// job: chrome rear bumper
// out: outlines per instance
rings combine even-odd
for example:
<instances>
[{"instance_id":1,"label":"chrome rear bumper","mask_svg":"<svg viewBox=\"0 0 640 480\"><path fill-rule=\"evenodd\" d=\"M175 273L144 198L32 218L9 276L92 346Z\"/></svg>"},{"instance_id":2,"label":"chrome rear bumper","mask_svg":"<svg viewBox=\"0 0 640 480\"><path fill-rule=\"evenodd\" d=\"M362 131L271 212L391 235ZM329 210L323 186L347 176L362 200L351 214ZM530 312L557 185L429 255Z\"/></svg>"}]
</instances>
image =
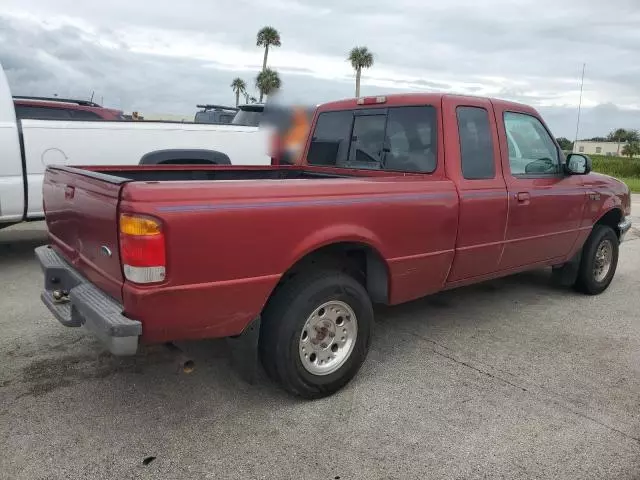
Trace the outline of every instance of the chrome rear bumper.
<instances>
[{"instance_id":1,"label":"chrome rear bumper","mask_svg":"<svg viewBox=\"0 0 640 480\"><path fill-rule=\"evenodd\" d=\"M45 280L45 288L41 295L41 299L59 322L68 327L78 327L83 326L102 342L109 351L115 355L132 355L136 353L138 345L138 339L142 332L142 326L140 322L125 317L122 313L123 308L118 302L101 291L85 278L54 250L48 246L37 247L35 252L44 274ZM61 299L61 291L66 293Z\"/></svg>"}]
</instances>

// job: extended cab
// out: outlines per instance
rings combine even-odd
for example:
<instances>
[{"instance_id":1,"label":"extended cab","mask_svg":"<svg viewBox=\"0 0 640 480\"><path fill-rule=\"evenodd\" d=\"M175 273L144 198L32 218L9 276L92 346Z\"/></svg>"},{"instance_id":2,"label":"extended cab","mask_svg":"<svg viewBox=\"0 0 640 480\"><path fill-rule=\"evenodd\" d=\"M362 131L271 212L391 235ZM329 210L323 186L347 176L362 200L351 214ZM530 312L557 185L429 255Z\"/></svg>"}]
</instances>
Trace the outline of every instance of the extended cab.
<instances>
[{"instance_id":1,"label":"extended cab","mask_svg":"<svg viewBox=\"0 0 640 480\"><path fill-rule=\"evenodd\" d=\"M373 303L398 304L443 290L545 266L554 268L561 280L590 295L607 289L616 271L619 244L630 226L630 197L628 188L619 180L590 172L590 159L574 153L566 161L548 129L533 107L498 100L438 94L415 94L345 100L320 106L315 114L300 166L246 168L194 166L47 168L44 184L44 201L51 245L36 249L45 275L44 302L64 325L89 329L115 354L135 354L139 344L229 336L256 348L267 374L291 393L314 399L338 390L354 376L367 355L373 326Z\"/></svg>"}]
</instances>

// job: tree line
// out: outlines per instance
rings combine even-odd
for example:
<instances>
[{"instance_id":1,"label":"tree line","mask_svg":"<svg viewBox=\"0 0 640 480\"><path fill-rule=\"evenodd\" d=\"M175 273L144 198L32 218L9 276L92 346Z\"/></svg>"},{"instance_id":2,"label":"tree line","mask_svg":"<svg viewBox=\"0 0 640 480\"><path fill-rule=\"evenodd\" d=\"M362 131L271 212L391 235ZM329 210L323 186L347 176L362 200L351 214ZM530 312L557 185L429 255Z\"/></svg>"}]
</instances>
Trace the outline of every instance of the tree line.
<instances>
[{"instance_id":1,"label":"tree line","mask_svg":"<svg viewBox=\"0 0 640 480\"><path fill-rule=\"evenodd\" d=\"M282 82L277 71L268 67L267 63L269 51L271 47L281 47L281 38L279 32L274 28L270 26L266 26L258 31L256 38L256 46L260 47L264 47L264 52L262 69L255 78L255 86L259 93L259 100L254 97L249 93L247 84L241 77L235 77L230 85L235 96L235 103L237 108L241 96L244 96L245 102L250 103L263 102L265 96L272 94L281 88ZM374 55L364 46L356 46L348 54L347 58L355 72L355 96L360 97L360 87L362 71L363 69L372 67L374 63Z\"/></svg>"},{"instance_id":2,"label":"tree line","mask_svg":"<svg viewBox=\"0 0 640 480\"><path fill-rule=\"evenodd\" d=\"M640 132L635 129L630 129L618 128L613 130L606 137L595 137L584 139L582 141L605 142L617 142L617 154L632 158L636 155L640 155ZM562 150L572 151L573 147L573 142L564 137L559 137L557 141Z\"/></svg>"}]
</instances>

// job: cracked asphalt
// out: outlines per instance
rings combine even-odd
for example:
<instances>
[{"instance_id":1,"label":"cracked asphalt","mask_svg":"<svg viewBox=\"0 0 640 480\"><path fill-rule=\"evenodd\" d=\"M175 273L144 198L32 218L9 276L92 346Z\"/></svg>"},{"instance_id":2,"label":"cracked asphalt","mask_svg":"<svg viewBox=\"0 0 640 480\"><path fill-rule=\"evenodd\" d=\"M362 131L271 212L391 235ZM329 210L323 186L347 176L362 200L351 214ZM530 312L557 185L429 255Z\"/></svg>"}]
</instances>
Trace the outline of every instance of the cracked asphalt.
<instances>
[{"instance_id":1,"label":"cracked asphalt","mask_svg":"<svg viewBox=\"0 0 640 480\"><path fill-rule=\"evenodd\" d=\"M60 326L39 301L42 277L31 251L46 240L43 224L27 224L0 232L0 270L2 277L0 309L0 479L105 479L110 478L233 479L468 479L483 478L640 479L640 231L635 229L622 247L617 275L607 293L591 298L551 285L549 271L537 271L443 293L399 307L376 309L376 330L370 356L358 376L347 388L332 397L311 403L291 398L262 378L254 385L245 384L229 367L230 358L224 342L208 341L180 345L195 359L196 370L188 376L178 370L174 356L161 347L149 348L135 358L119 359L104 353L84 331ZM640 212L640 196L634 196L634 212Z\"/></svg>"}]
</instances>

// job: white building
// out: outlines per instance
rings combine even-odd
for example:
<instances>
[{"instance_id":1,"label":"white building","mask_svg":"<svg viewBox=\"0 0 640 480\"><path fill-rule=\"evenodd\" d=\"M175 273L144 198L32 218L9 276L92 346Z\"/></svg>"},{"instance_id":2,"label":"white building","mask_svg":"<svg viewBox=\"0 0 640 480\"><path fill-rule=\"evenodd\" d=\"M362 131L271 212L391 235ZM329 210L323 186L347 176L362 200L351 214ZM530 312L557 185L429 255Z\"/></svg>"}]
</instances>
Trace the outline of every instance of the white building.
<instances>
[{"instance_id":1,"label":"white building","mask_svg":"<svg viewBox=\"0 0 640 480\"><path fill-rule=\"evenodd\" d=\"M603 141L605 142L580 140L574 143L573 149L573 153L583 153L589 155L622 156L622 151L624 147L625 143L611 142Z\"/></svg>"}]
</instances>

